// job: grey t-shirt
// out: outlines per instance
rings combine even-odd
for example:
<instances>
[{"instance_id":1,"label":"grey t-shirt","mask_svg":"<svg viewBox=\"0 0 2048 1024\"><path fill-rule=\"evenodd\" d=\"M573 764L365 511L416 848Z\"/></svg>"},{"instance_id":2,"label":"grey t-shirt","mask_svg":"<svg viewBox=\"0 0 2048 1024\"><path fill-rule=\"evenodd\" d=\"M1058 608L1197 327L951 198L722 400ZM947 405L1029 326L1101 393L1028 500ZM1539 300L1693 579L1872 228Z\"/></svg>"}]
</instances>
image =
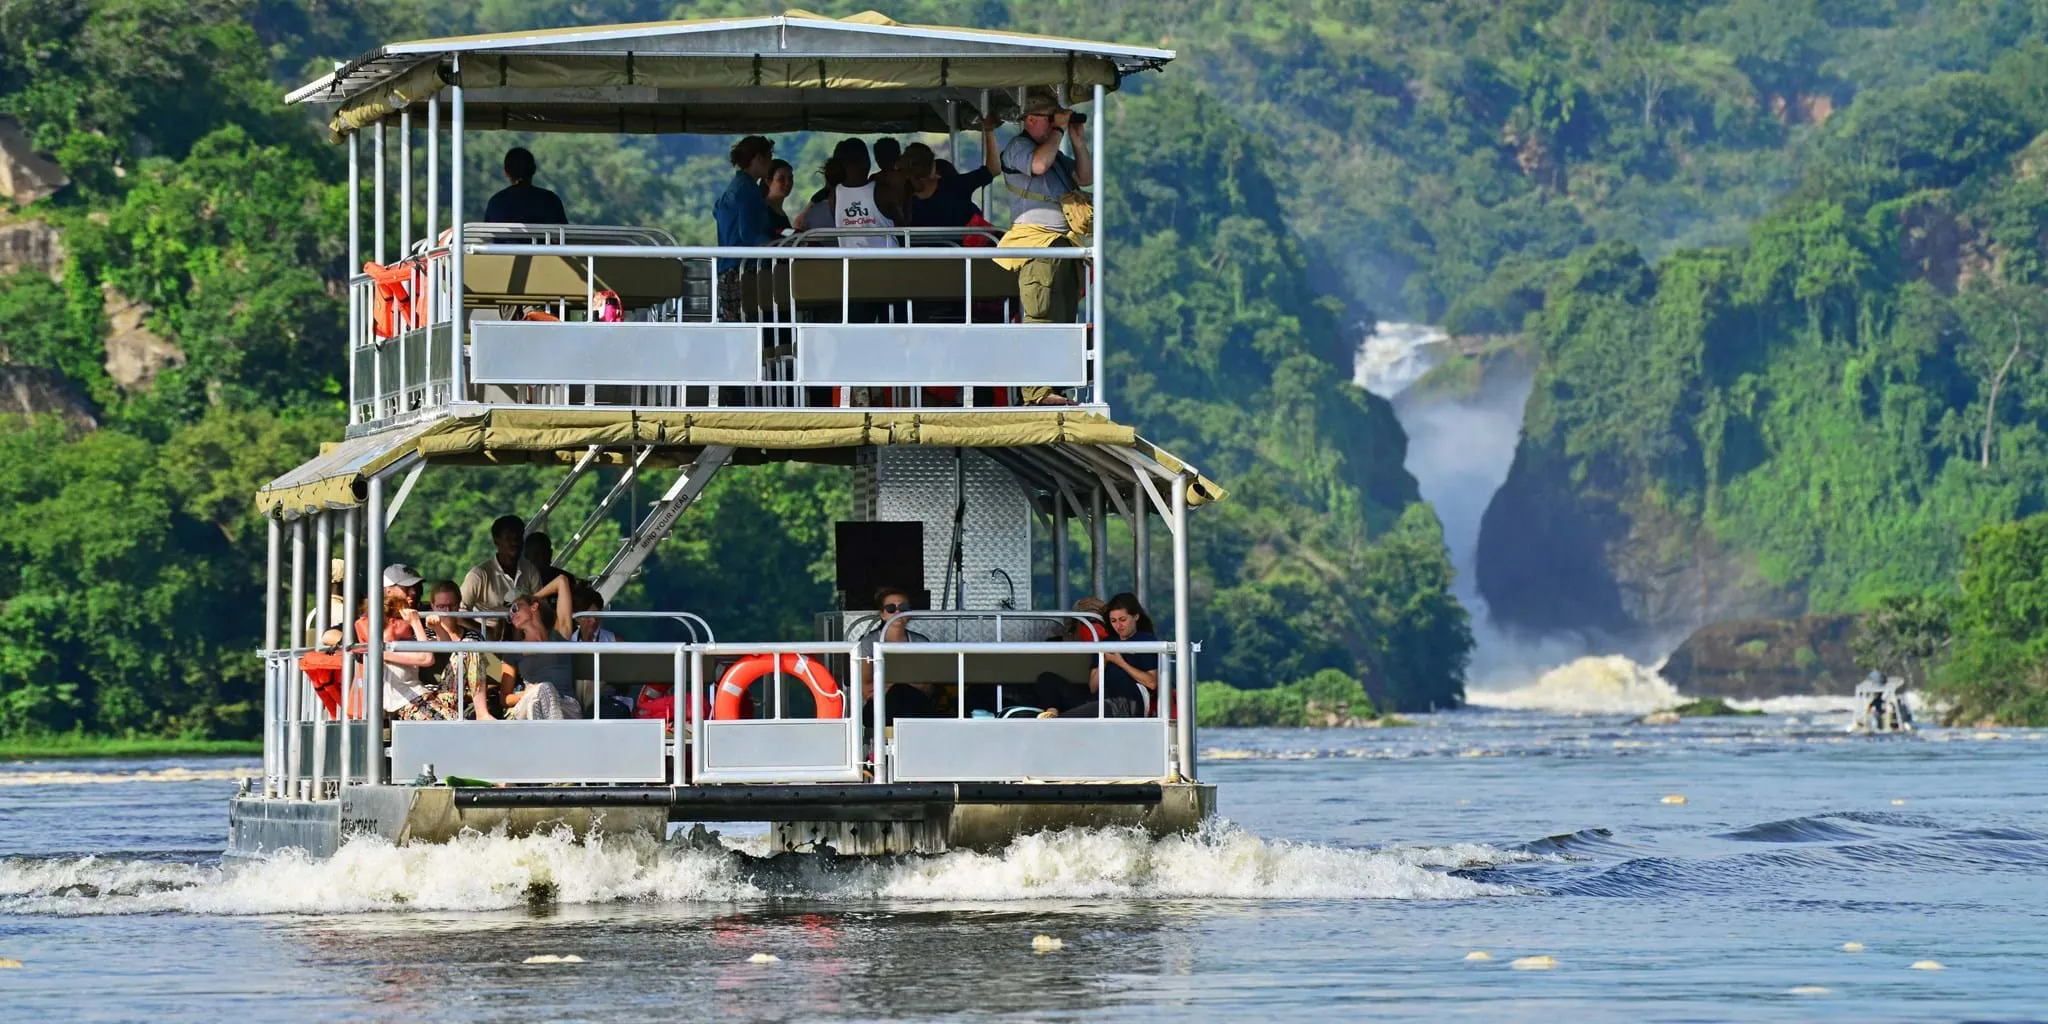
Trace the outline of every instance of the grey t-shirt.
<instances>
[{"instance_id":1,"label":"grey t-shirt","mask_svg":"<svg viewBox=\"0 0 2048 1024\"><path fill-rule=\"evenodd\" d=\"M1063 152L1056 155L1052 165L1044 175L1032 175L1032 157L1038 145L1027 134L1021 132L1004 147L1001 157L1006 187L1010 197L1013 222L1038 225L1064 231L1069 226L1058 202L1059 197L1078 187L1074 159Z\"/></svg>"},{"instance_id":2,"label":"grey t-shirt","mask_svg":"<svg viewBox=\"0 0 2048 1024\"><path fill-rule=\"evenodd\" d=\"M508 653L501 656L503 660L517 668L521 684L552 683L559 693L571 695L575 694L574 683L573 655L562 653L534 653L528 654ZM550 629L548 639L557 642L569 640Z\"/></svg>"}]
</instances>

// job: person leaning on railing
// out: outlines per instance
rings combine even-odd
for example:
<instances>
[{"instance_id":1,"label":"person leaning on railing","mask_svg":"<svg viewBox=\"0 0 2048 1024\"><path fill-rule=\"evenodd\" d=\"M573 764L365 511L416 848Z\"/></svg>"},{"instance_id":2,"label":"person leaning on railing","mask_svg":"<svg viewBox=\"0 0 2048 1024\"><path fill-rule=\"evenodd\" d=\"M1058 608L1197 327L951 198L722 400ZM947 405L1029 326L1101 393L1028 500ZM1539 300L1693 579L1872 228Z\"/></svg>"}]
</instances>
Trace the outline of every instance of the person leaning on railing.
<instances>
[{"instance_id":1,"label":"person leaning on railing","mask_svg":"<svg viewBox=\"0 0 2048 1024\"><path fill-rule=\"evenodd\" d=\"M509 720L552 720L581 718L581 707L575 697L573 655L561 653L504 654L481 659L482 675L487 685L494 687ZM568 642L574 633L572 599L573 577L563 574L534 593L517 594L511 601L511 639L523 642ZM494 717L487 704L475 708L477 719Z\"/></svg>"},{"instance_id":2,"label":"person leaning on railing","mask_svg":"<svg viewBox=\"0 0 2048 1024\"><path fill-rule=\"evenodd\" d=\"M1039 717L1144 717L1158 685L1159 654L1153 652L1131 653L1104 652L1100 669L1091 669L1086 694L1077 693L1078 687L1050 674L1040 676L1038 694L1046 709ZM1106 604L1108 625L1119 642L1155 642L1154 625L1134 594L1125 592L1113 596ZM1063 710L1058 701L1080 695L1085 699Z\"/></svg>"}]
</instances>

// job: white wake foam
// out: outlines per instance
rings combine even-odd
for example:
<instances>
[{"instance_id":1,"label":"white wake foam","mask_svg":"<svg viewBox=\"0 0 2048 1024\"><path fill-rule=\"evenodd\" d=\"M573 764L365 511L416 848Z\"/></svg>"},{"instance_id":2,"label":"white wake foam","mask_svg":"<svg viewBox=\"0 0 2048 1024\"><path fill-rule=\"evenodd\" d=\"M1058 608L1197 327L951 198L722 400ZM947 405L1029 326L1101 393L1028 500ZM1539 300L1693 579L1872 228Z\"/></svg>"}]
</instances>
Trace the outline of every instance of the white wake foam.
<instances>
[{"instance_id":1,"label":"white wake foam","mask_svg":"<svg viewBox=\"0 0 2048 1024\"><path fill-rule=\"evenodd\" d=\"M1583 657L1543 673L1533 685L1498 691L1479 690L1467 691L1467 702L1472 705L1491 708L1546 711L1569 714L1643 714L1681 704L1685 700L1672 685L1653 670L1622 655Z\"/></svg>"},{"instance_id":2,"label":"white wake foam","mask_svg":"<svg viewBox=\"0 0 2048 1024\"><path fill-rule=\"evenodd\" d=\"M92 857L0 860L0 913L78 915L178 912L223 915L506 909L538 901L574 904L635 900L658 902L745 902L784 896L809 899L974 902L1088 898L1333 899L1453 899L1512 894L1513 890L1445 873L1445 869L1486 866L1526 859L1523 855L1475 845L1412 849L1354 850L1265 840L1222 824L1200 834L1155 840L1129 829L1073 830L1022 837L1000 854L957 852L931 857L866 861L795 857L759 859L736 850L711 850L638 838L574 839L566 833L515 838L471 835L447 844L398 847L376 840L354 840L325 862L294 856L222 867Z\"/></svg>"},{"instance_id":3,"label":"white wake foam","mask_svg":"<svg viewBox=\"0 0 2048 1024\"><path fill-rule=\"evenodd\" d=\"M261 768L254 766L217 769L193 769L174 767L157 770L113 771L40 770L0 771L0 787L80 785L104 785L138 783L173 783L203 781L233 781L260 776Z\"/></svg>"}]
</instances>

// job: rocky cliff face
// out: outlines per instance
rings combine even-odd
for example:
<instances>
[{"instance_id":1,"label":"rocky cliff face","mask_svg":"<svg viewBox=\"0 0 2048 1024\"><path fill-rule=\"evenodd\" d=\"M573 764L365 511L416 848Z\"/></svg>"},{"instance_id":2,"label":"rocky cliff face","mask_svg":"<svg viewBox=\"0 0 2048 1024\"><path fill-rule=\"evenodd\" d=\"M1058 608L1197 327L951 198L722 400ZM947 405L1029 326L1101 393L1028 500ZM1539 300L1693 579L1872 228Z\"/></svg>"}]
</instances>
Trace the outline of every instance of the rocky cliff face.
<instances>
[{"instance_id":1,"label":"rocky cliff face","mask_svg":"<svg viewBox=\"0 0 2048 1024\"><path fill-rule=\"evenodd\" d=\"M1608 638L1635 656L1659 657L1688 634L1705 625L1733 619L1795 615L1805 608L1803 594L1778 588L1763 579L1750 559L1717 543L1692 517L1642 492L1616 494L1576 482L1564 462L1542 448L1525 442L1518 450L1507 480L1488 505L1481 527L1477 566L1478 586L1497 622L1536 633L1591 632Z\"/></svg>"}]
</instances>

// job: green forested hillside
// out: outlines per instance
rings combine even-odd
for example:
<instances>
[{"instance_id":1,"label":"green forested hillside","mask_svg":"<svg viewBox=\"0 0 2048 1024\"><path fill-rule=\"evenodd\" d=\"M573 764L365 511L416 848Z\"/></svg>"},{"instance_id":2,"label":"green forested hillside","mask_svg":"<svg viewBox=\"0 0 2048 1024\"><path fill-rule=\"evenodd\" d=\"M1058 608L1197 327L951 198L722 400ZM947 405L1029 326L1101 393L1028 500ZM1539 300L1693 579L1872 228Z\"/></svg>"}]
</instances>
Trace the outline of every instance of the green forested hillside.
<instances>
[{"instance_id":1,"label":"green forested hillside","mask_svg":"<svg viewBox=\"0 0 2048 1024\"><path fill-rule=\"evenodd\" d=\"M1623 627L1684 622L1731 609L1848 610L1951 580L1969 529L2040 508L2042 251L2042 14L2022 0L1272 0L916 0L876 4L826 0L804 6L834 16L877 5L900 20L965 23L1169 45L1183 54L1168 74L1133 80L1112 125L1123 185L1112 208L1111 383L1119 414L1235 486L1236 498L1210 511L1198 555L1205 676L1253 687L1343 670L1395 709L1455 701L1469 640L1434 519L1400 466L1404 442L1387 406L1347 383L1360 325L1380 314L1523 338L1539 365L1522 451L1484 539L1481 578L1496 611L1531 625ZM489 0L464 6L409 0L0 0L0 104L71 172L71 187L26 211L0 207L0 232L39 222L62 232L62 260L0 273L0 382L49 415L0 428L0 730L247 731L258 556L246 495L339 428L340 154L277 93L377 40L453 32L772 11L757 0ZM730 611L737 627L796 632L825 600L826 523L846 501L836 476L792 468L727 475L662 554L637 601L704 606L738 568L776 561L792 588L751 594ZM720 172L717 139L546 140L535 148L577 218L651 222L702 238ZM476 556L489 513L529 505L539 477L517 471L426 476L395 549L443 574Z\"/></svg>"},{"instance_id":2,"label":"green forested hillside","mask_svg":"<svg viewBox=\"0 0 2048 1024\"><path fill-rule=\"evenodd\" d=\"M2048 368L2047 325L2048 193L2043 89L2048 86L2047 22L1987 18L1988 39L1947 56L1959 69L1863 92L1817 135L1799 186L1733 246L1677 251L1653 263L1636 247L1612 241L1566 260L1528 326L1541 363L1515 467L1490 513L1481 551L1481 584L1495 609L1532 625L1594 625L1617 631L1704 620L1748 601L1788 613L1869 610L1891 595L1953 592L1972 532L2048 506ZM2011 686L2033 662L1977 658L1971 673L1946 677L1951 687ZM2040 706L2035 700L2003 699L2007 709Z\"/></svg>"},{"instance_id":3,"label":"green forested hillside","mask_svg":"<svg viewBox=\"0 0 2048 1024\"><path fill-rule=\"evenodd\" d=\"M0 106L70 173L70 187L26 209L0 205L0 227L58 233L62 259L0 272L0 372L37 395L0 424L0 730L246 735L253 731L262 534L249 502L256 486L340 433L344 191L339 156L318 125L279 104L280 82L381 39L435 32L668 15L644 4L482 5L461 13L393 0L347 3L0 0ZM1335 302L1312 289L1305 252L1286 223L1270 140L1222 111L1191 78L1157 81L1122 105L1113 129L1132 183L1109 213L1123 228L1111 295L1112 387L1121 415L1234 485L1242 497L1209 512L1196 557L1207 675L1257 687L1332 669L1363 680L1392 707L1455 703L1469 640L1435 522L1400 466L1404 442L1388 407L1348 382L1351 343ZM726 474L684 522L627 602L700 608L734 633L797 635L828 601L829 525L849 504L841 476L794 465ZM581 218L662 223L688 239L706 235L708 202L724 176L704 139L635 140L540 146L547 175ZM433 575L456 575L485 551L490 516L531 505L553 480L519 469L427 474L391 547ZM597 537L571 568L594 569L610 538ZM587 486L558 514L578 518L596 498ZM751 590L730 585L740 577L776 584ZM960 20L937 8L905 15Z\"/></svg>"}]
</instances>

